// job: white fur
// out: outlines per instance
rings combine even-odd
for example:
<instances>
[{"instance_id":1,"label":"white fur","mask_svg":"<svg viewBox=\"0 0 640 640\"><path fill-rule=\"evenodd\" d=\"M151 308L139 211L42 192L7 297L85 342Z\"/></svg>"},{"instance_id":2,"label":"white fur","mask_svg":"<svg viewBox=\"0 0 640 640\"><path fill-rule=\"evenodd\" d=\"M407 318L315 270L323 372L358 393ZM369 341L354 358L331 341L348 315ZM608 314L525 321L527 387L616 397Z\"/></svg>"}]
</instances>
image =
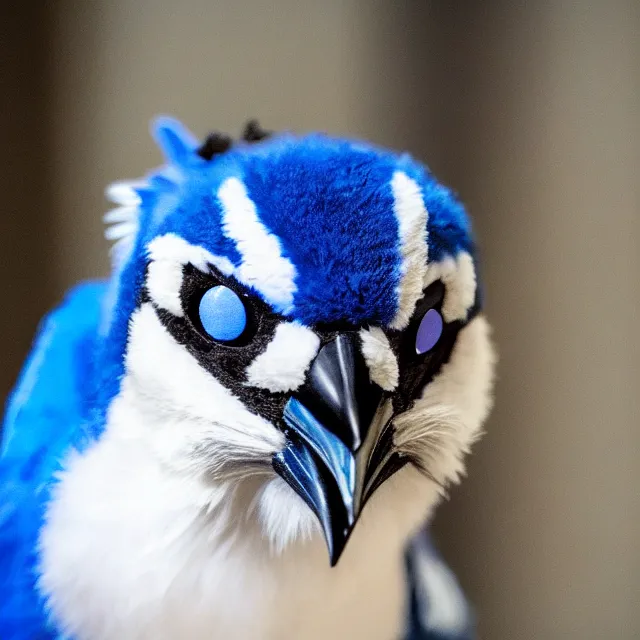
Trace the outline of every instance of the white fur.
<instances>
[{"instance_id":1,"label":"white fur","mask_svg":"<svg viewBox=\"0 0 640 640\"><path fill-rule=\"evenodd\" d=\"M141 201L140 197L135 190L136 187L145 186L143 181L119 181L108 186L105 192L107 198L119 206L105 214L103 220L108 225L105 231L105 237L109 240L114 242L111 252L113 267L117 270L121 268L131 254L139 228L140 205Z\"/></svg>"},{"instance_id":2,"label":"white fur","mask_svg":"<svg viewBox=\"0 0 640 640\"><path fill-rule=\"evenodd\" d=\"M105 197L116 204L123 206L138 206L141 202L140 196L138 194L135 189L146 185L143 181L117 181L107 186L105 193Z\"/></svg>"},{"instance_id":3,"label":"white fur","mask_svg":"<svg viewBox=\"0 0 640 640\"><path fill-rule=\"evenodd\" d=\"M273 392L281 392L292 391L298 388L305 380L306 372L318 350L320 342L318 335L308 328L303 326L296 322L284 322L277 326L274 337L264 352L257 356L247 368L246 375L248 385L267 389Z\"/></svg>"},{"instance_id":4,"label":"white fur","mask_svg":"<svg viewBox=\"0 0 640 640\"><path fill-rule=\"evenodd\" d=\"M234 177L227 179L219 188L217 195L222 207L223 231L227 237L235 241L238 250L242 258L242 263L235 276L243 283L256 289L273 305L282 313L287 314L291 312L293 303L293 296L296 290L295 281L296 271L290 260L282 255L279 239L270 232L260 220L254 204L248 195L243 183Z\"/></svg>"},{"instance_id":5,"label":"white fur","mask_svg":"<svg viewBox=\"0 0 640 640\"><path fill-rule=\"evenodd\" d=\"M205 273L208 269L208 265L213 265L226 275L232 274L234 268L231 262L225 257L213 255L203 247L192 245L180 237L172 233L168 233L155 239L148 244L147 251L150 260L146 282L147 290L151 298L157 306L170 312L174 315L180 317L184 315L180 298L184 265L189 263Z\"/></svg>"},{"instance_id":6,"label":"white fur","mask_svg":"<svg viewBox=\"0 0 640 640\"><path fill-rule=\"evenodd\" d=\"M392 391L398 386L399 375L398 362L392 350L387 337L383 330L378 327L360 330L361 346L361 351L364 357L369 370L371 381L377 384L383 389L387 391Z\"/></svg>"},{"instance_id":7,"label":"white fur","mask_svg":"<svg viewBox=\"0 0 640 640\"><path fill-rule=\"evenodd\" d=\"M298 541L305 542L311 539L312 535L319 533L319 523L312 511L308 508L302 499L298 497L279 476L266 483L258 495L256 501L260 523L266 538L270 541L273 552L281 555L289 545Z\"/></svg>"},{"instance_id":8,"label":"white fur","mask_svg":"<svg viewBox=\"0 0 640 640\"><path fill-rule=\"evenodd\" d=\"M476 289L476 275L472 257L467 252L461 251L456 258L448 257L439 262L431 263L427 269L424 279L423 288L439 279L445 284L445 297L442 308L442 314L446 322L458 320L465 320L469 309L474 304Z\"/></svg>"},{"instance_id":9,"label":"white fur","mask_svg":"<svg viewBox=\"0 0 640 640\"><path fill-rule=\"evenodd\" d=\"M105 231L105 237L107 240L116 241L120 240L136 232L137 228L137 224L133 222L125 222L119 222L109 227ZM113 211L113 213L117 213L118 217L128 215L130 207L122 207ZM114 216L112 220L116 217Z\"/></svg>"},{"instance_id":10,"label":"white fur","mask_svg":"<svg viewBox=\"0 0 640 640\"><path fill-rule=\"evenodd\" d=\"M273 529L289 510L294 521L308 509L286 485L277 501L265 504L260 517L250 510L250 486L241 486L234 494L167 471L139 441L120 442L108 435L86 455L70 458L49 509L41 541L43 572L40 583L55 621L76 640L208 640L215 639L260 640L348 638L355 640L384 640L400 637L405 619L406 582L403 551L407 536L416 530L437 492L412 469L405 469L385 483L369 503L337 568L330 568L323 538L314 526L307 539L291 540L279 555L262 533L264 524Z\"/></svg>"},{"instance_id":11,"label":"white fur","mask_svg":"<svg viewBox=\"0 0 640 640\"><path fill-rule=\"evenodd\" d=\"M264 460L282 446L282 435L273 426L251 413L205 371L164 329L150 304L143 305L133 316L122 390L109 409L107 428L100 440L82 454L69 455L47 511L47 520L40 537L41 573L39 584L55 621L78 640L193 639L229 638L258 639L349 637L355 639L384 640L400 635L405 615L404 545L437 497L436 487L415 470L407 467L383 485L369 503L337 568L330 568L325 543L301 498L277 480ZM242 462L225 470L215 466L221 451L240 451Z\"/></svg>"},{"instance_id":12,"label":"white fur","mask_svg":"<svg viewBox=\"0 0 640 640\"><path fill-rule=\"evenodd\" d=\"M147 277L146 281L147 289L151 298L157 306L170 312L174 315L180 317L184 315L179 294L182 284L183 272L181 263L166 261L151 261L148 266Z\"/></svg>"},{"instance_id":13,"label":"white fur","mask_svg":"<svg viewBox=\"0 0 640 640\"><path fill-rule=\"evenodd\" d=\"M121 409L122 400L114 403L112 411L129 409L135 406L138 413L154 418L157 423L152 434L140 434L150 438L149 447L156 447L156 454L164 463L181 471L186 467L204 465L202 472L216 475L220 470L217 466L231 456L245 463L258 462L270 463L271 455L283 446L284 438L281 432L263 418L246 410L242 402L205 370L186 349L169 335L150 304L144 304L132 317L126 364L127 375L123 384L122 395L133 399L123 403L127 409ZM120 417L123 423L132 422L126 414ZM133 427L127 426L129 433Z\"/></svg>"},{"instance_id":14,"label":"white fur","mask_svg":"<svg viewBox=\"0 0 640 640\"><path fill-rule=\"evenodd\" d=\"M402 171L396 171L393 176L391 183L394 200L394 211L398 222L400 250L402 256L401 279L398 291L398 308L395 316L390 325L392 329L402 329L407 326L415 308L416 303L422 297L424 272L426 268L428 256L427 233L427 221L428 215L419 185Z\"/></svg>"},{"instance_id":15,"label":"white fur","mask_svg":"<svg viewBox=\"0 0 640 640\"><path fill-rule=\"evenodd\" d=\"M132 316L122 390L110 405L105 433L85 452L68 456L48 509L40 540L41 573L39 587L62 631L80 640L155 640L231 638L259 640L349 638L355 640L387 640L401 636L406 610L404 548L438 498L440 489L410 465L384 483L366 506L337 567L330 568L325 543L303 500L274 476L268 461L284 445L281 431L248 410L169 335L148 302ZM450 361L424 392L421 403L455 408L461 435L444 442L463 448L475 438L488 408L492 360L485 321L479 317L462 330ZM454 462L463 454L446 450L428 462L434 466L433 476L450 478L461 470ZM403 444L411 448L411 432L418 434L419 410L404 420Z\"/></svg>"},{"instance_id":16,"label":"white fur","mask_svg":"<svg viewBox=\"0 0 640 640\"><path fill-rule=\"evenodd\" d=\"M457 482L464 469L463 458L473 443L481 434L480 429L492 405L493 376L495 364L495 353L489 338L489 326L483 316L477 316L465 327L461 329L449 360L434 379L426 386L421 397L409 411L395 418L394 422L396 429L393 441L399 450L420 461L430 474L442 487Z\"/></svg>"}]
</instances>

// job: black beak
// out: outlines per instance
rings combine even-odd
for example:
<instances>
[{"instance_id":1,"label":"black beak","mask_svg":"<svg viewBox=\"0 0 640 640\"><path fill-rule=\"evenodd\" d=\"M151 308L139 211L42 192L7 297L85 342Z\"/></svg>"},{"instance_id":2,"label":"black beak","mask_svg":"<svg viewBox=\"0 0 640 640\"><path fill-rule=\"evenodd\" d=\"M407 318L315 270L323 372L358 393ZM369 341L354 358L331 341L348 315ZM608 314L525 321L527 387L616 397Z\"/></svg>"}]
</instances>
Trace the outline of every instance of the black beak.
<instances>
[{"instance_id":1,"label":"black beak","mask_svg":"<svg viewBox=\"0 0 640 640\"><path fill-rule=\"evenodd\" d=\"M392 451L391 401L384 398L382 389L371 382L368 368L360 351L357 333L345 333L323 346L310 368L305 385L289 400L283 412L287 428L287 446L273 457L273 468L305 501L319 519L327 543L332 567L338 562L349 536L366 501L379 485L406 462Z\"/></svg>"}]
</instances>

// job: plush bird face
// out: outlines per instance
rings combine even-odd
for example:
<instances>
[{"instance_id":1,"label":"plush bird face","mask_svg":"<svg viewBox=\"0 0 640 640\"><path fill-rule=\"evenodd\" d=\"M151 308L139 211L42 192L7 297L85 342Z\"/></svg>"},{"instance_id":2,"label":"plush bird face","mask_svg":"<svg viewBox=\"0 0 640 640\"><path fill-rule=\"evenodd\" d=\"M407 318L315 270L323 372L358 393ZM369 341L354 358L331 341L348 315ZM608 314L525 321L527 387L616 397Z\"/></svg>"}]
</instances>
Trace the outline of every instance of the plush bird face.
<instances>
[{"instance_id":1,"label":"plush bird face","mask_svg":"<svg viewBox=\"0 0 640 640\"><path fill-rule=\"evenodd\" d=\"M335 565L364 507L384 482L407 464L418 468L427 481L444 487L463 471L462 457L476 437L488 410L493 362L478 288L468 219L454 196L412 159L366 145L318 135L296 137L287 135L233 145L215 136L201 146L177 122L162 120L155 131L169 163L142 183L113 185L109 195L122 206L109 215L116 244L118 311L110 321L113 350L124 354L120 386L109 407L106 423L129 424L164 468L231 491L250 478L259 479L255 489L265 532L285 547L301 508L319 522Z\"/></svg>"}]
</instances>

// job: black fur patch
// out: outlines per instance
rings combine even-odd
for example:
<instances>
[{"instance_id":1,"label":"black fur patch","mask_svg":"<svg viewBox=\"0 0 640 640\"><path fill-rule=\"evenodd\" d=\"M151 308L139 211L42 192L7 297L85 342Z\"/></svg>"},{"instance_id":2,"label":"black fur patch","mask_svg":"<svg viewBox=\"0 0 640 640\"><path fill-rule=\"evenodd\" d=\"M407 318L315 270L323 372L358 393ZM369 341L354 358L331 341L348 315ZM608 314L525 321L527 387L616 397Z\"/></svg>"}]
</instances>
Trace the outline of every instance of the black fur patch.
<instances>
[{"instance_id":1,"label":"black fur patch","mask_svg":"<svg viewBox=\"0 0 640 640\"><path fill-rule=\"evenodd\" d=\"M212 160L214 156L224 153L230 149L232 145L232 140L230 136L217 132L213 132L208 135L202 145L197 149L196 153L201 157L208 161Z\"/></svg>"},{"instance_id":2,"label":"black fur patch","mask_svg":"<svg viewBox=\"0 0 640 640\"><path fill-rule=\"evenodd\" d=\"M387 335L391 346L398 360L400 376L398 388L393 398L394 414L401 414L410 408L414 401L421 393L425 385L429 383L449 359L459 331L464 324L460 322L444 323L442 333L436 345L428 353L418 354L415 347L417 332L423 317L429 309L434 309L441 313L445 292L445 285L440 281L435 281L425 291L423 297L417 304L409 325L402 331L389 331Z\"/></svg>"},{"instance_id":3,"label":"black fur patch","mask_svg":"<svg viewBox=\"0 0 640 640\"><path fill-rule=\"evenodd\" d=\"M204 141L196 151L198 155L207 161L211 161L215 157L224 153L231 149L234 143L232 137L226 134L219 132L213 132L208 134ZM241 140L248 143L258 142L271 136L273 132L263 129L260 125L257 120L253 119L246 124L242 134Z\"/></svg>"},{"instance_id":4,"label":"black fur patch","mask_svg":"<svg viewBox=\"0 0 640 640\"><path fill-rule=\"evenodd\" d=\"M180 294L185 316L181 318L161 309L156 309L160 320L177 342L185 347L208 372L234 395L251 411L265 418L280 428L284 428L282 414L288 395L246 385L246 369L273 339L276 328L285 319L275 312L255 294L232 278L225 277L214 268L207 275L189 264L183 268L183 282ZM200 322L198 309L201 298L207 290L216 285L223 285L234 291L243 301L247 314L247 327L241 336L234 341L225 343L215 341L206 334Z\"/></svg>"},{"instance_id":5,"label":"black fur patch","mask_svg":"<svg viewBox=\"0 0 640 640\"><path fill-rule=\"evenodd\" d=\"M253 119L246 123L243 133L242 139L247 142L258 142L271 136L273 132L263 129L260 125L257 120Z\"/></svg>"}]
</instances>

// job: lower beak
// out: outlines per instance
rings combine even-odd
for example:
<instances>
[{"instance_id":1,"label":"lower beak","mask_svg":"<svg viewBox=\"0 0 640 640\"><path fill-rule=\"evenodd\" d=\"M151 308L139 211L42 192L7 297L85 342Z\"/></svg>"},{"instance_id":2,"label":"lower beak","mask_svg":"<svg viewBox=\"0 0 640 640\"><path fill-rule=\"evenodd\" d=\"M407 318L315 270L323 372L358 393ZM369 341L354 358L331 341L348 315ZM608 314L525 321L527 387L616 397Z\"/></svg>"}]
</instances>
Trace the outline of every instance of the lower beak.
<instances>
[{"instance_id":1,"label":"lower beak","mask_svg":"<svg viewBox=\"0 0 640 640\"><path fill-rule=\"evenodd\" d=\"M393 451L391 420L393 416L391 401L383 396L382 389L370 381L369 371L359 349L357 333L339 335L321 349L311 366L305 385L289 400L284 410L284 419L287 425L287 443L284 449L273 456L273 468L296 492L318 517L327 543L332 567L337 563L366 501L383 482L405 464L405 460Z\"/></svg>"}]
</instances>

